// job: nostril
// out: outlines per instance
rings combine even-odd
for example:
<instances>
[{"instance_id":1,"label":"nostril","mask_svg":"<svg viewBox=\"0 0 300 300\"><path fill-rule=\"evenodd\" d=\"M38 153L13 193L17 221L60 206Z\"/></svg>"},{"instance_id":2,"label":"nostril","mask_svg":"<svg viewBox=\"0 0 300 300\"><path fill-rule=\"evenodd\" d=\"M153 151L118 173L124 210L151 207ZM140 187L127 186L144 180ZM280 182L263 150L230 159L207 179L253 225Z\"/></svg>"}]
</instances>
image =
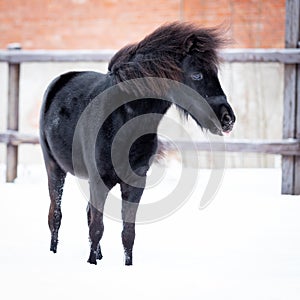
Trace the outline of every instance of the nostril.
<instances>
[{"instance_id":1,"label":"nostril","mask_svg":"<svg viewBox=\"0 0 300 300\"><path fill-rule=\"evenodd\" d=\"M231 116L227 113L225 113L222 117L222 123L231 124L232 124L233 121L232 120Z\"/></svg>"}]
</instances>

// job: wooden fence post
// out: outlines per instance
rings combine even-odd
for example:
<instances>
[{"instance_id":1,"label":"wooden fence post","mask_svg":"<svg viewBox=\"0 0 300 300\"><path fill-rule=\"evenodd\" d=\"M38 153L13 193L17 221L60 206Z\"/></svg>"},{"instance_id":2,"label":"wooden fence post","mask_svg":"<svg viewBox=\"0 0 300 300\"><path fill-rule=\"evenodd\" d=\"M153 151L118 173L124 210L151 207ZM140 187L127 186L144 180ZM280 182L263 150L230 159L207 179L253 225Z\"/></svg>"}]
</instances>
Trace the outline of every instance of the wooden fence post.
<instances>
[{"instance_id":1,"label":"wooden fence post","mask_svg":"<svg viewBox=\"0 0 300 300\"><path fill-rule=\"evenodd\" d=\"M297 99L296 106L297 104L296 117L296 133L295 137L299 140L300 140L300 64L298 64L297 69ZM294 185L295 183L294 190L294 195L300 195L300 156L295 156L295 180Z\"/></svg>"},{"instance_id":2,"label":"wooden fence post","mask_svg":"<svg viewBox=\"0 0 300 300\"><path fill-rule=\"evenodd\" d=\"M300 64L285 64L284 71L284 105L283 128L283 139L294 138L300 138ZM300 156L288 156L284 155L282 158L282 194L294 194L292 195L300 194ZM285 48L295 48L299 47L300 33L300 0L286 0L286 18L285 41Z\"/></svg>"},{"instance_id":3,"label":"wooden fence post","mask_svg":"<svg viewBox=\"0 0 300 300\"><path fill-rule=\"evenodd\" d=\"M20 63L13 63L9 62L8 67L8 95L7 118L7 130L11 130L18 131L19 127L19 91L20 69ZM7 144L6 170L6 182L13 182L17 176L18 158L18 147L11 144ZM11 51L21 50L20 44L10 44L7 48Z\"/></svg>"}]
</instances>

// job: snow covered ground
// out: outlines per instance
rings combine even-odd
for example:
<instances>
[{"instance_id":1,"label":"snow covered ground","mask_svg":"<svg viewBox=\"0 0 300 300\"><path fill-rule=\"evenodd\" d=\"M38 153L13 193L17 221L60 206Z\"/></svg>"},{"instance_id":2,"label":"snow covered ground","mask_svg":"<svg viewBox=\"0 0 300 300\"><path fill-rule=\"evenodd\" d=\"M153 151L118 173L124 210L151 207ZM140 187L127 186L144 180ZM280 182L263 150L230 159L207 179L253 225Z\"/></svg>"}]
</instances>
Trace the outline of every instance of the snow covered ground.
<instances>
[{"instance_id":1,"label":"snow covered ground","mask_svg":"<svg viewBox=\"0 0 300 300\"><path fill-rule=\"evenodd\" d=\"M121 223L105 218L105 229L102 245L104 258L96 266L86 263L89 252L88 234L85 211L86 201L80 192L76 180L68 176L63 197L63 218L57 255L49 251L50 236L47 224L48 200L46 177L42 166L22 168L18 180L13 184L4 183L2 167L0 181L0 299L7 299L184 299L244 299L289 299L300 299L300 196L281 196L280 191L280 169L238 169L226 170L222 185L214 201L205 210L199 210L199 201L203 192L203 183L208 177L209 171L201 170L199 186L185 205L170 217L151 224L137 226L137 235L134 250L134 264L131 268L123 266L123 253L120 236ZM176 180L176 173L170 171L167 175L169 181L161 183L160 189L164 190ZM149 191L144 194L143 201L151 201L159 191Z\"/></svg>"}]
</instances>

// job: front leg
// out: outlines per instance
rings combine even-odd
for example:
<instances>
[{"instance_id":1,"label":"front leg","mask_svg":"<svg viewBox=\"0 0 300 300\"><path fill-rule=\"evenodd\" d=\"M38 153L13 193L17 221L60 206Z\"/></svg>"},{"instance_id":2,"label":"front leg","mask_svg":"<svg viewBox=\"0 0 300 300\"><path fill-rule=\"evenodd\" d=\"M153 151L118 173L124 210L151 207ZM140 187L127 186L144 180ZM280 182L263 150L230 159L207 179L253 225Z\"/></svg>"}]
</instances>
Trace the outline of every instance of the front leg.
<instances>
[{"instance_id":1,"label":"front leg","mask_svg":"<svg viewBox=\"0 0 300 300\"><path fill-rule=\"evenodd\" d=\"M100 241L102 237L104 229L103 220L103 213L99 211L95 208L92 208L91 213L92 220L89 227L90 245L90 255L88 261L89 263L97 265L96 259L97 260L99 256L99 250L102 258L102 256L100 248Z\"/></svg>"},{"instance_id":2,"label":"front leg","mask_svg":"<svg viewBox=\"0 0 300 300\"><path fill-rule=\"evenodd\" d=\"M125 265L132 265L132 253L135 237L135 223L130 223L124 222L123 225L122 237L122 241L124 249L125 263Z\"/></svg>"},{"instance_id":3,"label":"front leg","mask_svg":"<svg viewBox=\"0 0 300 300\"><path fill-rule=\"evenodd\" d=\"M88 225L90 228L91 220L91 205L92 204L88 203L87 210L87 217ZM96 258L97 260L101 260L103 257L101 250L101 247L99 242L96 252ZM91 243L91 240L90 241Z\"/></svg>"},{"instance_id":4,"label":"front leg","mask_svg":"<svg viewBox=\"0 0 300 300\"><path fill-rule=\"evenodd\" d=\"M106 198L108 193L108 189L102 187L101 185L90 182L90 201L88 207L88 222L89 226L90 248L90 254L88 260L89 264L97 264L97 259L101 259L102 255L100 245L100 241L103 235L104 230L103 217L103 210Z\"/></svg>"},{"instance_id":5,"label":"front leg","mask_svg":"<svg viewBox=\"0 0 300 300\"><path fill-rule=\"evenodd\" d=\"M125 183L121 183L122 199L122 218L123 222L122 241L124 249L125 259L125 265L132 265L132 253L135 237L135 225L136 215L139 203L144 190L144 188L133 187Z\"/></svg>"}]
</instances>

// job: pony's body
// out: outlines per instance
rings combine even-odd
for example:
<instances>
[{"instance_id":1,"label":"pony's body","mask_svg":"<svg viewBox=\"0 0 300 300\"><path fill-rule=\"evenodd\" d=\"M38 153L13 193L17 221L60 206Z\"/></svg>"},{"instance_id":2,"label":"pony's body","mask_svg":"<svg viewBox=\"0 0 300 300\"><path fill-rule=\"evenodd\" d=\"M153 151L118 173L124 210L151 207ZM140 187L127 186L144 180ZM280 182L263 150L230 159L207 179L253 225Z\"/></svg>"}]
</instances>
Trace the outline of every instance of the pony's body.
<instances>
[{"instance_id":1,"label":"pony's body","mask_svg":"<svg viewBox=\"0 0 300 300\"><path fill-rule=\"evenodd\" d=\"M40 130L41 144L46 165L51 203L48 220L52 236L51 243L51 250L56 253L58 238L58 232L61 220L61 212L60 205L65 176L69 173L88 179L90 184L90 199L88 213L88 221L91 244L90 263L96 264L96 259L102 258L99 242L103 233L103 210L107 194L114 185L120 184L123 202L122 207L123 227L122 238L125 254L125 264L132 265L132 251L135 234L135 218L137 205L130 206L128 203L138 204L144 190L146 174L150 166L150 160L157 150L157 128L162 117L173 103L160 99L144 98L129 102L119 107L107 116L105 112L109 110L110 101L102 101L98 107L99 119L103 123L98 133L94 150L84 146L89 137L88 132L84 132L79 138L80 149L76 158L77 162L81 167L79 173L74 171L73 150L73 139L77 124L84 111L95 98L105 91L121 82L131 79L142 78L150 76L175 80L183 83L200 93L207 101L219 119L222 127L222 131L228 131L232 128L235 118L217 79L217 62L216 48L221 45L222 40L214 30L199 29L187 24L174 23L159 29L139 43L123 48L112 59L109 66L109 72L105 74L94 72L72 72L61 75L51 83L46 92L41 112ZM126 178L127 171L125 161L129 160L130 166L140 179L138 186L131 184L116 172L111 156L113 140L118 132L128 121L145 114L149 114L138 125L142 128L151 128L151 132L139 137L132 145L129 152L129 157L123 157L122 150L126 148L126 139L118 145L120 154L117 158L117 164L122 173ZM105 185L104 189L100 186L87 157L95 158L98 172ZM220 129L209 128L212 132L220 134ZM187 115L191 112L184 110ZM151 118L151 113L156 115Z\"/></svg>"},{"instance_id":2,"label":"pony's body","mask_svg":"<svg viewBox=\"0 0 300 300\"><path fill-rule=\"evenodd\" d=\"M105 90L114 84L112 76L105 74L94 72L71 72L62 75L53 81L45 95L44 103L41 111L44 118L41 119L41 128L47 128L47 131L41 131L41 142L43 147L53 158L62 169L66 172L75 176L72 159L72 141L75 128L83 112L90 103L95 98ZM98 169L106 179L106 183L112 187L117 183L121 183L113 168L111 160L111 145L114 137L118 131L125 123L139 115L155 113L163 116L171 105L169 102L156 99L142 99L132 102L120 107L109 116L99 132L96 145L96 154ZM140 166L148 165L150 157L156 152L157 144L157 134L149 134L140 138L133 146L131 152L136 154L130 156L130 163L134 171ZM150 126L157 129L159 123L153 124L154 121L149 114L140 125L145 128ZM88 179L88 170L83 170L81 177ZM106 110L105 105L110 105L104 101L102 109ZM59 91L55 90L59 85ZM64 124L68 124L67 128Z\"/></svg>"}]
</instances>

